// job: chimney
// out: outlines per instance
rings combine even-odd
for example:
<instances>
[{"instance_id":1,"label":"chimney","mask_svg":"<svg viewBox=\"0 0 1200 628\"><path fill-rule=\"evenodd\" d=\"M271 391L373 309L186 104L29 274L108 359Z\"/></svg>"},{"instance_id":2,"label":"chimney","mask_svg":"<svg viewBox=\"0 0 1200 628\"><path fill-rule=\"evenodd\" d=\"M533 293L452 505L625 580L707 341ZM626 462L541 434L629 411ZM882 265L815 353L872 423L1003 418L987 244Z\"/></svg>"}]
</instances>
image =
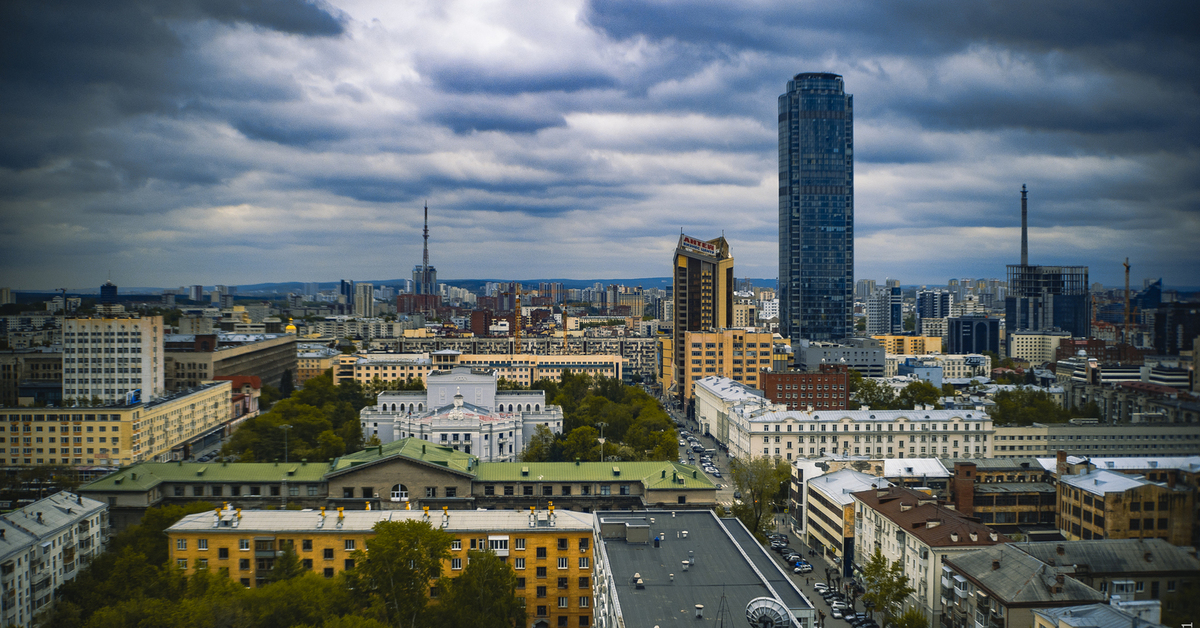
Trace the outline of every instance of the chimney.
<instances>
[{"instance_id":1,"label":"chimney","mask_svg":"<svg viewBox=\"0 0 1200 628\"><path fill-rule=\"evenodd\" d=\"M1064 476L1069 474L1067 463L1067 454L1065 450L1058 450L1056 456L1056 472L1060 479Z\"/></svg>"},{"instance_id":2,"label":"chimney","mask_svg":"<svg viewBox=\"0 0 1200 628\"><path fill-rule=\"evenodd\" d=\"M1028 266L1027 209L1027 188L1023 183L1021 193L1021 267Z\"/></svg>"},{"instance_id":3,"label":"chimney","mask_svg":"<svg viewBox=\"0 0 1200 628\"><path fill-rule=\"evenodd\" d=\"M952 482L952 497L956 510L967 517L973 517L974 486L976 478L976 464L967 462L961 462L954 465L954 476Z\"/></svg>"},{"instance_id":4,"label":"chimney","mask_svg":"<svg viewBox=\"0 0 1200 628\"><path fill-rule=\"evenodd\" d=\"M1061 556L1066 554L1065 553L1065 549L1063 545L1059 544L1056 548L1056 553Z\"/></svg>"},{"instance_id":5,"label":"chimney","mask_svg":"<svg viewBox=\"0 0 1200 628\"><path fill-rule=\"evenodd\" d=\"M695 604L695 617L698 619L703 619L703 613L704 605L700 604Z\"/></svg>"},{"instance_id":6,"label":"chimney","mask_svg":"<svg viewBox=\"0 0 1200 628\"><path fill-rule=\"evenodd\" d=\"M1000 561L998 560L993 560L992 563L992 569L997 571L1000 567Z\"/></svg>"},{"instance_id":7,"label":"chimney","mask_svg":"<svg viewBox=\"0 0 1200 628\"><path fill-rule=\"evenodd\" d=\"M1064 575L1061 573L1057 573L1055 579L1057 584L1061 585L1064 584Z\"/></svg>"}]
</instances>

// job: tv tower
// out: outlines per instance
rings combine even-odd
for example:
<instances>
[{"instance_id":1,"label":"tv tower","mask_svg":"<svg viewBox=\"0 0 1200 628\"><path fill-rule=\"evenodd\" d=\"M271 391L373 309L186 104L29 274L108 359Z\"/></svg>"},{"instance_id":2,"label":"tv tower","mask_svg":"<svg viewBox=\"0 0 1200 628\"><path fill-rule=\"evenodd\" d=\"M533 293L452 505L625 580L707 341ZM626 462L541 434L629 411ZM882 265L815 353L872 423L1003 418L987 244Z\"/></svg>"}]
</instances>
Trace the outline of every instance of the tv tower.
<instances>
[{"instance_id":1,"label":"tv tower","mask_svg":"<svg viewBox=\"0 0 1200 628\"><path fill-rule=\"evenodd\" d=\"M423 235L424 245L423 252L422 275L420 294L431 294L430 289L430 277L429 256L428 241L429 237L428 218L428 206L426 201L424 208L424 226Z\"/></svg>"}]
</instances>

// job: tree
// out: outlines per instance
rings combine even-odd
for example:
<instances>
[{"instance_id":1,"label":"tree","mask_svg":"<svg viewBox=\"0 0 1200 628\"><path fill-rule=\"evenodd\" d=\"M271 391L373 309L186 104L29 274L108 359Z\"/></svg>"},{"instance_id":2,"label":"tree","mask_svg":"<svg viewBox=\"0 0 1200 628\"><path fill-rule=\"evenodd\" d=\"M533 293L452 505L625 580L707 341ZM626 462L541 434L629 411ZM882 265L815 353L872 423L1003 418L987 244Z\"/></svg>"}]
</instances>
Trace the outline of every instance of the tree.
<instances>
[{"instance_id":1,"label":"tree","mask_svg":"<svg viewBox=\"0 0 1200 628\"><path fill-rule=\"evenodd\" d=\"M366 551L360 550L354 553L355 568L347 572L347 584L357 592L368 594L383 604L389 624L414 627L425 613L429 594L429 582L441 576L442 562L450 559L451 534L439 529L435 529L427 522L419 520L381 521L374 526L375 536L366 541Z\"/></svg>"},{"instance_id":2,"label":"tree","mask_svg":"<svg viewBox=\"0 0 1200 628\"><path fill-rule=\"evenodd\" d=\"M928 619L921 611L914 607L911 607L903 612L901 615L892 621L893 628L927 628L928 624Z\"/></svg>"},{"instance_id":3,"label":"tree","mask_svg":"<svg viewBox=\"0 0 1200 628\"><path fill-rule=\"evenodd\" d=\"M938 402L942 392L928 381L915 381L905 386L901 391L896 401L897 409L914 409L916 405L923 405L932 406L938 409L942 407Z\"/></svg>"},{"instance_id":4,"label":"tree","mask_svg":"<svg viewBox=\"0 0 1200 628\"><path fill-rule=\"evenodd\" d=\"M599 460L600 450L598 440L599 432L596 428L588 426L581 426L571 431L564 440L562 450L563 458L568 462L576 460L587 461Z\"/></svg>"},{"instance_id":5,"label":"tree","mask_svg":"<svg viewBox=\"0 0 1200 628\"><path fill-rule=\"evenodd\" d=\"M857 391L856 398L861 404L877 410L893 409L895 405L895 396L890 385L884 384L872 379L866 379L864 378Z\"/></svg>"},{"instance_id":6,"label":"tree","mask_svg":"<svg viewBox=\"0 0 1200 628\"><path fill-rule=\"evenodd\" d=\"M521 599L515 595L517 580L515 572L511 566L501 560L491 551L469 551L468 563L458 576L441 580L443 590L435 615L439 616L441 625L452 626L471 626L481 628L514 628L526 625L526 612Z\"/></svg>"},{"instance_id":7,"label":"tree","mask_svg":"<svg viewBox=\"0 0 1200 628\"><path fill-rule=\"evenodd\" d=\"M764 536L769 527L768 523L771 518L767 515L772 512L772 507L783 483L790 479L790 466L784 461L777 463L766 457L757 457L746 462L731 460L731 472L733 483L742 496L742 505L734 504L733 512L751 532L759 536Z\"/></svg>"},{"instance_id":8,"label":"tree","mask_svg":"<svg viewBox=\"0 0 1200 628\"><path fill-rule=\"evenodd\" d=\"M294 379L291 369L285 369L281 375L280 382L280 393L283 398L290 397L294 390Z\"/></svg>"},{"instance_id":9,"label":"tree","mask_svg":"<svg viewBox=\"0 0 1200 628\"><path fill-rule=\"evenodd\" d=\"M862 584L866 591L863 597L864 601L870 602L875 610L883 614L884 620L881 625L886 627L899 612L904 601L914 590L908 583L908 578L904 575L903 566L899 561L889 563L878 547L862 570Z\"/></svg>"},{"instance_id":10,"label":"tree","mask_svg":"<svg viewBox=\"0 0 1200 628\"><path fill-rule=\"evenodd\" d=\"M548 427L542 424L535 425L535 432L526 446L521 456L522 461L527 462L550 462L552 458L555 442L555 436Z\"/></svg>"},{"instance_id":11,"label":"tree","mask_svg":"<svg viewBox=\"0 0 1200 628\"><path fill-rule=\"evenodd\" d=\"M1054 399L1044 391L1030 388L1019 387L1018 388L999 392L994 396L995 406L990 414L996 424L1017 425L1029 425L1035 422L1048 423L1066 422L1071 416L1070 412L1062 409Z\"/></svg>"},{"instance_id":12,"label":"tree","mask_svg":"<svg viewBox=\"0 0 1200 628\"><path fill-rule=\"evenodd\" d=\"M270 577L271 582L277 582L294 578L302 575L305 571L303 566L295 550L291 545L286 545L281 554L277 555Z\"/></svg>"}]
</instances>

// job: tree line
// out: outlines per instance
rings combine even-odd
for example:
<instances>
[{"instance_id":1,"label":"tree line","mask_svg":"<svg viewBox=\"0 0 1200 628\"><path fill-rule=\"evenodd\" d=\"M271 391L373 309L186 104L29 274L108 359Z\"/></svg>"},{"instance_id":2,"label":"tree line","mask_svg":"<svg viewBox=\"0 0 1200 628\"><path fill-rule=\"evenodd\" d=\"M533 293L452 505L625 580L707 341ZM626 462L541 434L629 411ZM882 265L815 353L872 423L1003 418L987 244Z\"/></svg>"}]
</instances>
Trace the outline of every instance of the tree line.
<instances>
[{"instance_id":1,"label":"tree line","mask_svg":"<svg viewBox=\"0 0 1200 628\"><path fill-rule=\"evenodd\" d=\"M355 567L329 579L305 569L293 550L284 551L265 585L249 590L221 571L200 570L188 576L170 563L166 530L185 515L213 508L207 503L149 508L141 523L113 537L108 550L94 559L76 578L59 587L56 606L49 612L46 624L62 628L114 628L132 626L143 628L242 628L360 628L458 626L514 628L525 624L525 609L515 595L516 573L492 552L470 552L463 570L454 578L441 578L443 562L449 559L452 535L423 521L379 522L364 549L354 555Z\"/></svg>"},{"instance_id":2,"label":"tree line","mask_svg":"<svg viewBox=\"0 0 1200 628\"><path fill-rule=\"evenodd\" d=\"M639 387L626 385L619 380L610 378L593 378L586 374L575 374L564 370L559 382L543 379L532 384L531 388L543 390L548 404L561 406L565 415L562 434L555 435L545 426L539 426L524 451L522 460L531 462L600 461L602 451L598 441L602 431L606 442L603 448L603 457L629 461L652 460L675 460L678 455L677 435L673 422L656 399Z\"/></svg>"}]
</instances>

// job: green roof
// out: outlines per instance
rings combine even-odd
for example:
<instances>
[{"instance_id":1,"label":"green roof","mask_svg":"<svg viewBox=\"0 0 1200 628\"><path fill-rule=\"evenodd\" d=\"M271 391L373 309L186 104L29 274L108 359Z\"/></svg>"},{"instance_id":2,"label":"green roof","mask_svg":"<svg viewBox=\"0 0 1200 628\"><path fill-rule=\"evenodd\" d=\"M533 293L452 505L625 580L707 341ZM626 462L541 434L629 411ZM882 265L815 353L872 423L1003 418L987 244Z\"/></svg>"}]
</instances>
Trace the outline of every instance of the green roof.
<instances>
[{"instance_id":1,"label":"green roof","mask_svg":"<svg viewBox=\"0 0 1200 628\"><path fill-rule=\"evenodd\" d=\"M330 469L329 463L305 463L301 462L275 463L170 462L166 463L143 463L127 467L80 487L79 492L117 492L121 491L144 492L164 482L192 482L240 484L244 483L307 482L323 482L323 477Z\"/></svg>"},{"instance_id":2,"label":"green roof","mask_svg":"<svg viewBox=\"0 0 1200 628\"><path fill-rule=\"evenodd\" d=\"M330 474L342 472L354 467L377 462L399 456L472 475L474 470L479 464L477 457L448 447L415 438L406 438L386 444L369 448L337 458L331 465Z\"/></svg>"},{"instance_id":3,"label":"green roof","mask_svg":"<svg viewBox=\"0 0 1200 628\"><path fill-rule=\"evenodd\" d=\"M598 482L640 481L649 490L684 489L702 489L715 490L715 486L704 473L699 471L695 466L679 464L671 461L645 461L641 462L546 462L542 463L526 462L503 462L481 463L476 472L476 482L521 482L538 481L539 477L544 477L549 482ZM683 483L678 482L679 477L683 479Z\"/></svg>"}]
</instances>

